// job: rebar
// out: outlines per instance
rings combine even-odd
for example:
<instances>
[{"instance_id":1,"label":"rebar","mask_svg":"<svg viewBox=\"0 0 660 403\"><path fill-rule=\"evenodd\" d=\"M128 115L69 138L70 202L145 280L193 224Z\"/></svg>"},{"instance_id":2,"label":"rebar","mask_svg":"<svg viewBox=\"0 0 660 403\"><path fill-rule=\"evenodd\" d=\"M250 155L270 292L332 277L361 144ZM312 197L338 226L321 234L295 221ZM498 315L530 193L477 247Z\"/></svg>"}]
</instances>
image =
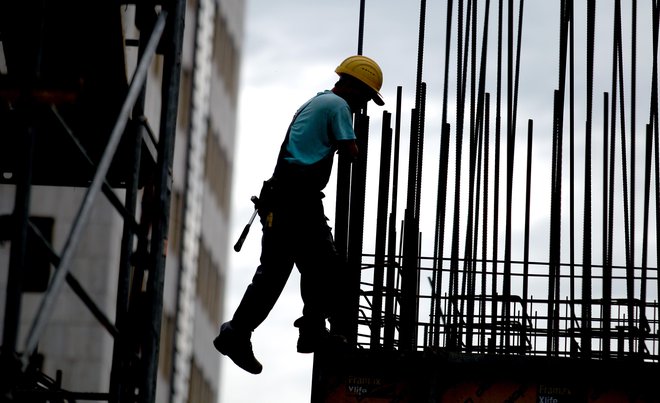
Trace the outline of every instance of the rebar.
<instances>
[{"instance_id":1,"label":"rebar","mask_svg":"<svg viewBox=\"0 0 660 403\"><path fill-rule=\"evenodd\" d=\"M489 34L490 1L462 0L446 2L446 38L438 159L437 191L434 209L432 256L426 258L421 224L428 221L420 207L423 165L426 91L434 90L421 80L425 16L420 16L415 102L410 121L406 203L400 232L396 232L399 112L396 125L393 152L382 147L379 180L393 180L387 236L379 226L374 256L362 251L361 269L373 275L362 277L360 326L369 326L369 332L358 332L358 345L372 347L408 351L439 348L461 353L570 357L591 360L617 359L634 355L644 361L658 362L658 303L652 299L657 289L657 268L649 264L651 245L660 227L660 153L657 147L657 71L652 72L649 121L646 130L644 167L638 167L635 158L634 119L639 94L634 90L625 91L623 73L640 65L634 32L629 60L623 45L624 31L620 0L612 5L613 38L598 43L612 44L611 89L603 94L603 111L593 111L596 34L596 0L588 0L585 25L575 19L573 0L559 2L557 84L553 96L550 148L549 190L539 188L535 148L545 146L543 132L532 118L527 118L526 164L515 165L516 155L518 109L524 66L524 1L499 1L495 101L487 91ZM531 258L536 245L535 199L538 194L549 194L549 214L543 218L548 227L547 262ZM585 88L578 87L576 29L587 26ZM644 195L643 230L635 235L635 181L642 169ZM580 105L575 92L585 91L583 179L577 154L582 138L576 127ZM602 164L602 197L593 198L593 164ZM602 118L602 151L593 146L594 121ZM602 231L602 261L594 262L594 231ZM658 2L653 1L653 47L658 50ZM515 210L518 186L524 191L524 209ZM635 243L642 242L641 267L635 266ZM384 221L385 197L379 195L378 221ZM387 128L391 120L384 114L383 141L389 143ZM632 5L633 31L637 30L636 1ZM520 232L513 225L524 214L524 229ZM386 170L388 153L392 152L392 175ZM454 165L454 183L449 185L450 163ZM584 194L582 209L576 205L581 190ZM450 105L455 106L453 120L448 117ZM500 181L506 186L504 198L500 194ZM449 98L451 84L455 86L454 99ZM656 213L655 231L649 220ZM637 76L631 72L631 84L637 83ZM583 240L578 241L580 219ZM513 258L522 248L522 260ZM626 262L616 261L624 251ZM653 55L653 67L657 69L657 55ZM602 219L593 217L602 208ZM542 133L534 142L534 130ZM381 182L379 194L387 194Z\"/></svg>"}]
</instances>

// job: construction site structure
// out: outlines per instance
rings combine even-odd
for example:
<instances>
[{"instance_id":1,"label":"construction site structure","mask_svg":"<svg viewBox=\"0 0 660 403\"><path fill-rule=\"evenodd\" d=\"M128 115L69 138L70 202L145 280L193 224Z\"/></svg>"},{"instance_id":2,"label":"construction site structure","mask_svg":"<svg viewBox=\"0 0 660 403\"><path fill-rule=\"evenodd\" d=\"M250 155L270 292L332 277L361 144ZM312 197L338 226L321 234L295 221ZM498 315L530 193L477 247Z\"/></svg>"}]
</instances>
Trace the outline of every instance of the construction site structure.
<instances>
[{"instance_id":1,"label":"construction site structure","mask_svg":"<svg viewBox=\"0 0 660 403\"><path fill-rule=\"evenodd\" d=\"M542 44L524 42L528 31L548 26L549 13L539 26L526 25L525 14L541 5L518 1L458 0L445 2L445 38L425 37L426 29L440 20L426 18L426 0L421 0L416 83L409 130L402 129L402 89L399 85L393 112L383 111L382 127L369 136L370 119L366 110L356 116L355 125L361 157L355 162L339 160L335 226L337 249L346 256L352 289L344 296L353 302L346 315L354 321L340 332L348 336L351 351L326 351L315 354L312 402L660 402L660 336L658 301L658 260L660 256L660 166L658 108L658 55L660 8L657 1L555 1L541 7L556 7L555 30L542 35L559 41L555 75L544 78L557 83L546 104L553 117L547 126L537 125L533 118L518 124L520 72L525 69L524 52L546 50ZM440 41L444 56L441 87L428 88L423 76L425 42ZM425 132L430 94L437 100L433 116L441 118L439 133ZM432 210L421 208L423 186L438 186ZM361 1L358 53L362 53L363 37L370 34L363 17L369 10ZM378 183L377 195L367 198L366 183ZM552 162L532 171L539 154ZM439 150L424 148L433 135ZM400 152L407 140L408 154ZM377 137L379 147L368 144Z\"/></svg>"},{"instance_id":2,"label":"construction site structure","mask_svg":"<svg viewBox=\"0 0 660 403\"><path fill-rule=\"evenodd\" d=\"M227 250L239 70L245 5L241 0L175 0L131 2L70 0L65 2L32 0L0 4L0 310L3 314L2 329L0 396L2 402L72 402L76 401L155 402L215 401L219 387L219 358L210 343L220 322Z\"/></svg>"}]
</instances>

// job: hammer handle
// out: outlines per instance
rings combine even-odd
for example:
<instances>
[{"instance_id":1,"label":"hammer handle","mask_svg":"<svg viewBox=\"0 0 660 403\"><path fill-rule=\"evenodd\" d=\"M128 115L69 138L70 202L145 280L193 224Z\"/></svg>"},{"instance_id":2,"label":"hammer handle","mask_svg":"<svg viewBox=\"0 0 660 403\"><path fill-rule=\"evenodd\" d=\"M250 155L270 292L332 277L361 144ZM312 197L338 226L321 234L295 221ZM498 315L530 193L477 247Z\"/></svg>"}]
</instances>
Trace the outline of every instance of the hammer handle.
<instances>
[{"instance_id":1,"label":"hammer handle","mask_svg":"<svg viewBox=\"0 0 660 403\"><path fill-rule=\"evenodd\" d=\"M250 227L257 213L257 209L255 209L250 220L249 221L245 226L238 240L234 246L234 251L239 252L240 251L250 229Z\"/></svg>"}]
</instances>

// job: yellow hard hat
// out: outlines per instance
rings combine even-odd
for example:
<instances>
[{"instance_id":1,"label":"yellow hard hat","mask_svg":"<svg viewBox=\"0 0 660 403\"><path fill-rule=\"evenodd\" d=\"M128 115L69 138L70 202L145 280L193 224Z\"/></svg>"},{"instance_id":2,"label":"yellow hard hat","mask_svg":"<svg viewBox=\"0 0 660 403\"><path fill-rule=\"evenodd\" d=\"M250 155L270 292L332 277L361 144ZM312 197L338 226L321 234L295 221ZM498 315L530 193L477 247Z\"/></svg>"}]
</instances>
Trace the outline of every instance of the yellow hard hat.
<instances>
[{"instance_id":1,"label":"yellow hard hat","mask_svg":"<svg viewBox=\"0 0 660 403\"><path fill-rule=\"evenodd\" d=\"M384 105L384 100L379 92L382 86L383 78L382 70L375 61L365 56L355 55L347 58L336 68L335 72L340 75L342 74L346 74L355 78L365 84L374 91L373 99L375 103L381 106Z\"/></svg>"}]
</instances>

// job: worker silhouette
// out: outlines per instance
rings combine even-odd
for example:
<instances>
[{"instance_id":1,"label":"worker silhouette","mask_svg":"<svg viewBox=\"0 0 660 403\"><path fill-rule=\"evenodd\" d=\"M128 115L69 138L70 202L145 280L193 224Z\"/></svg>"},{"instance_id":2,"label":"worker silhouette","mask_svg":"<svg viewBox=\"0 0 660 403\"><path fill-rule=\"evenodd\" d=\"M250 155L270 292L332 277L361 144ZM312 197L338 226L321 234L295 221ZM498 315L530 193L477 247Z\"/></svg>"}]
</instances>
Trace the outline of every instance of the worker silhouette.
<instances>
[{"instance_id":1,"label":"worker silhouette","mask_svg":"<svg viewBox=\"0 0 660 403\"><path fill-rule=\"evenodd\" d=\"M213 341L215 348L247 372L258 374L262 371L262 366L252 353L251 334L267 317L280 295L295 264L300 272L300 293L304 305L302 316L293 323L300 330L296 350L301 353L312 353L330 344L346 342L341 335L331 334L326 328L326 319L337 319L338 299L347 294L341 290L345 284L344 259L338 256L322 205L323 190L329 181L335 152L344 153L354 159L358 154L352 122L352 113L361 111L371 99L379 105L384 104L380 91L382 84L382 71L376 62L364 56L350 56L334 70L340 76L333 89L318 93L298 109L289 127L281 147L272 178L264 182L257 204L262 229L262 248L259 266L231 320L221 325L219 334Z\"/></svg>"}]
</instances>

